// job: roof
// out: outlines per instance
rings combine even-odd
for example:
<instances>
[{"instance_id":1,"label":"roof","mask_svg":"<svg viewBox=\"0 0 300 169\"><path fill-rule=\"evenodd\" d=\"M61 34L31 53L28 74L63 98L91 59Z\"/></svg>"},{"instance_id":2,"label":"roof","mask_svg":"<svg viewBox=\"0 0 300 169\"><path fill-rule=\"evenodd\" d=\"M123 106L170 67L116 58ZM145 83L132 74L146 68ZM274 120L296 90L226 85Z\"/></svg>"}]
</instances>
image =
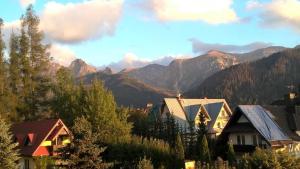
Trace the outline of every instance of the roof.
<instances>
[{"instance_id":1,"label":"roof","mask_svg":"<svg viewBox=\"0 0 300 169\"><path fill-rule=\"evenodd\" d=\"M296 141L300 141L300 136L298 135L293 131L291 129L289 126L289 122L288 117L290 113L286 111L286 106L281 106L267 105L262 106L269 111L270 111L270 114L272 114L272 118L280 127L283 131L285 133L292 139ZM298 119L298 122L300 122L300 119Z\"/></svg>"},{"instance_id":2,"label":"roof","mask_svg":"<svg viewBox=\"0 0 300 169\"><path fill-rule=\"evenodd\" d=\"M29 121L16 124L12 126L12 132L14 136L17 140L19 144L20 152L23 155L30 156L34 156L41 155L37 152L42 152L43 154L48 155L48 150L44 147L40 146L43 141L47 139L47 137L51 135L54 138L53 133L57 133L57 129L61 127L57 124L62 124L64 127L64 125L60 119L46 119L48 120L34 121ZM27 145L26 147L25 143L26 139L30 139L30 144L32 145Z\"/></svg>"},{"instance_id":3,"label":"roof","mask_svg":"<svg viewBox=\"0 0 300 169\"><path fill-rule=\"evenodd\" d=\"M238 108L246 117L252 124L256 129L268 142L277 141L281 141L290 140L290 139L283 131L278 125L271 117L268 111L259 105L239 105Z\"/></svg>"},{"instance_id":4,"label":"roof","mask_svg":"<svg viewBox=\"0 0 300 169\"><path fill-rule=\"evenodd\" d=\"M232 113L225 99L187 99L169 98L165 98L164 100L171 114L172 114L184 120L194 121L200 111L202 107L209 121L208 126L208 128L212 128L219 114L222 107L225 106L226 109L231 115Z\"/></svg>"}]
</instances>

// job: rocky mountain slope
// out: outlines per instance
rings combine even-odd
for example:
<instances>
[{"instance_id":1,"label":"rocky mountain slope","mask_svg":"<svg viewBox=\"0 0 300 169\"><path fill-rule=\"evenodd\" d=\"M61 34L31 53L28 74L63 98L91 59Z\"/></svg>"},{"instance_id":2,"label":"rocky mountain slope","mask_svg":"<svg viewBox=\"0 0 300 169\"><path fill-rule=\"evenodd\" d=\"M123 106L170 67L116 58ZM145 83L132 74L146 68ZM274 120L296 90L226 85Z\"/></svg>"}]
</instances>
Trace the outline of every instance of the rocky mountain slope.
<instances>
[{"instance_id":1,"label":"rocky mountain slope","mask_svg":"<svg viewBox=\"0 0 300 169\"><path fill-rule=\"evenodd\" d=\"M88 74L97 72L96 68L92 66L89 65L82 60L81 59L77 59L73 61L72 61L69 67L69 68L71 71L73 76L76 77L80 77Z\"/></svg>"},{"instance_id":2,"label":"rocky mountain slope","mask_svg":"<svg viewBox=\"0 0 300 169\"><path fill-rule=\"evenodd\" d=\"M243 104L269 104L273 101L282 98L284 94L290 91L289 86L300 84L300 48L295 48L293 49L288 49L278 53L273 54L266 58L252 62L249 62L233 66L217 73L208 78L201 84L197 87L189 91L184 94L185 97L191 97L200 98L204 97L213 98L226 98L232 105Z\"/></svg>"},{"instance_id":3,"label":"rocky mountain slope","mask_svg":"<svg viewBox=\"0 0 300 169\"><path fill-rule=\"evenodd\" d=\"M195 87L200 84L208 77L219 71L234 65L241 63L255 60L269 56L271 54L281 51L285 49L284 47L267 47L269 48L260 49L252 52L241 54L234 54L226 53L219 51L213 50L204 55L189 59L185 59L175 60L167 66L153 64L141 68L122 72L130 77L140 80L145 83L154 87L173 92L174 93L183 92Z\"/></svg>"}]
</instances>

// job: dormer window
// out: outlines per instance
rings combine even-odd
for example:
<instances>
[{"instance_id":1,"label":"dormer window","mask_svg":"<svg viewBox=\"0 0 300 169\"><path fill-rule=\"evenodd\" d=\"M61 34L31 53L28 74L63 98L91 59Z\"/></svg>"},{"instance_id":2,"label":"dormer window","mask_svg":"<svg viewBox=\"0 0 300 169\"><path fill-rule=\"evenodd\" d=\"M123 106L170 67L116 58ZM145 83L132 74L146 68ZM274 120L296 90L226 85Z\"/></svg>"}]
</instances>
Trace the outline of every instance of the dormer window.
<instances>
[{"instance_id":1,"label":"dormer window","mask_svg":"<svg viewBox=\"0 0 300 169\"><path fill-rule=\"evenodd\" d=\"M31 146L33 142L34 136L34 134L33 133L29 133L25 138L24 142L24 146Z\"/></svg>"},{"instance_id":2,"label":"dormer window","mask_svg":"<svg viewBox=\"0 0 300 169\"><path fill-rule=\"evenodd\" d=\"M24 141L24 146L31 146L32 144L29 138L27 136Z\"/></svg>"}]
</instances>

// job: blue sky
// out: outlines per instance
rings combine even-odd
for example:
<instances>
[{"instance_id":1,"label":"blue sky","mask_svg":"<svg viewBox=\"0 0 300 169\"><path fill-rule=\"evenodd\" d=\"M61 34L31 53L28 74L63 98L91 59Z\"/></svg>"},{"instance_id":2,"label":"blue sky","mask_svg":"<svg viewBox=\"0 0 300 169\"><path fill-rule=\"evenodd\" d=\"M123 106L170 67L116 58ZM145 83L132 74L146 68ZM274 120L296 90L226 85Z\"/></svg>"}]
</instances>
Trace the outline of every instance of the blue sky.
<instances>
[{"instance_id":1,"label":"blue sky","mask_svg":"<svg viewBox=\"0 0 300 169\"><path fill-rule=\"evenodd\" d=\"M6 22L7 28L11 28L14 22L18 20L24 11L27 4L33 3L35 11L41 16L42 28L50 42L57 48L53 51L53 55L57 54L60 59L68 61L73 57L80 58L96 66L107 65L112 62L127 61L125 59L149 61L168 56L178 57L183 56L196 56L209 50L215 46L225 45L222 49L226 50L226 44L239 47L236 51L232 48L226 52L240 52L241 48L245 51L252 49L244 46L255 43L253 49L273 45L292 47L300 43L300 21L299 17L300 5L299 0L268 0L262 1L228 0L223 4L217 4L217 0L188 0L184 1L174 0L93 0L89 1L79 0L58 0L54 1L40 0L0 0L0 16ZM68 36L64 37L66 32L74 32ZM76 21L80 25L73 25ZM193 11L195 7L200 10Z\"/></svg>"}]
</instances>

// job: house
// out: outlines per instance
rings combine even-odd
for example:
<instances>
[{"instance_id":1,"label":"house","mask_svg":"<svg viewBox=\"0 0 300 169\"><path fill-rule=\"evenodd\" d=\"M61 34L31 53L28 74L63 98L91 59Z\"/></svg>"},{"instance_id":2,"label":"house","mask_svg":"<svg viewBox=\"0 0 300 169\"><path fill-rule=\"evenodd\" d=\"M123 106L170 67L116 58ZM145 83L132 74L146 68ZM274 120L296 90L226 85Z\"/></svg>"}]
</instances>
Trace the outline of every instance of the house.
<instances>
[{"instance_id":1,"label":"house","mask_svg":"<svg viewBox=\"0 0 300 169\"><path fill-rule=\"evenodd\" d=\"M172 115L179 126L183 128L187 128L191 125L194 125L197 129L199 122L200 124L199 114L202 113L205 115L206 119L205 123L207 124L208 133L211 137L215 137L220 134L230 118L232 113L230 108L225 100L226 99L206 99L208 98L200 99L184 99L180 97L175 98L165 98L161 109L162 115L162 119L166 119L168 115Z\"/></svg>"},{"instance_id":2,"label":"house","mask_svg":"<svg viewBox=\"0 0 300 169\"><path fill-rule=\"evenodd\" d=\"M220 137L222 140L226 140L232 144L237 154L242 154L246 152L251 152L255 150L255 147L268 148L278 151L287 151L292 153L297 154L299 147L299 135L288 127L289 122L287 117L288 115L286 112L284 107L268 106L263 107L259 105L239 105L236 109L233 115L225 127Z\"/></svg>"},{"instance_id":3,"label":"house","mask_svg":"<svg viewBox=\"0 0 300 169\"><path fill-rule=\"evenodd\" d=\"M29 121L16 124L12 126L12 130L14 141L18 143L18 147L20 150L21 159L19 161L20 165L20 169L31 169L35 168L34 157L41 156L56 156L56 150L69 143L70 143L71 136L70 132L63 122L59 119L46 119L48 120L34 121Z\"/></svg>"}]
</instances>

